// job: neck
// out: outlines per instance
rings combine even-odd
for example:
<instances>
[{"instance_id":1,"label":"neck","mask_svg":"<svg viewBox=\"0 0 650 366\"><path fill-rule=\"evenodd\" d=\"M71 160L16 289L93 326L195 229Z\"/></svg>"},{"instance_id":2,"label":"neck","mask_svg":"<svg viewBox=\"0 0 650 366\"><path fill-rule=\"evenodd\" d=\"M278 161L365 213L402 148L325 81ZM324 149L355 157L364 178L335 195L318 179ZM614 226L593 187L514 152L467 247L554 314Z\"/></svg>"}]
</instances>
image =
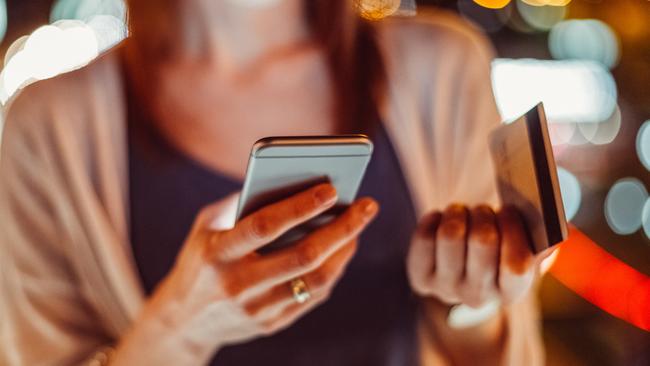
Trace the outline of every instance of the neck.
<instances>
[{"instance_id":1,"label":"neck","mask_svg":"<svg viewBox=\"0 0 650 366\"><path fill-rule=\"evenodd\" d=\"M304 0L275 0L271 1L237 0L186 0L183 5L177 18L178 23L176 27L179 31L176 35L175 43L171 50L173 59L207 61L216 63L223 72L234 71L246 68L271 51L297 44L309 38L309 30L304 15Z\"/></svg>"}]
</instances>

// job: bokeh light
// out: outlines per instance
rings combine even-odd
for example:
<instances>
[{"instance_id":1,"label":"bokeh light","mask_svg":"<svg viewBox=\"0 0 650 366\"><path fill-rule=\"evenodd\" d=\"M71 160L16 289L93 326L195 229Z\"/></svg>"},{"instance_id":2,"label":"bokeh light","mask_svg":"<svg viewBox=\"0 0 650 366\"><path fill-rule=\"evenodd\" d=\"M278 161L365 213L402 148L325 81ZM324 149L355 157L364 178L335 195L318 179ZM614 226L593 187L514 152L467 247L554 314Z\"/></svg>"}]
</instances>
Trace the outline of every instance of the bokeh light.
<instances>
[{"instance_id":1,"label":"bokeh light","mask_svg":"<svg viewBox=\"0 0 650 366\"><path fill-rule=\"evenodd\" d=\"M33 81L50 78L59 74L87 64L98 55L99 51L97 39L93 30L82 21L74 20L64 20L37 29L24 41L24 45L11 58L7 63L0 76L3 82L4 89L0 95L4 104L18 89Z\"/></svg>"},{"instance_id":2,"label":"bokeh light","mask_svg":"<svg viewBox=\"0 0 650 366\"><path fill-rule=\"evenodd\" d=\"M473 0L473 2L483 7L491 9L499 9L503 8L508 5L511 1L512 0Z\"/></svg>"},{"instance_id":3,"label":"bokeh light","mask_svg":"<svg viewBox=\"0 0 650 366\"><path fill-rule=\"evenodd\" d=\"M566 17L567 11L566 7L563 6L531 5L520 0L516 3L518 12L527 24L536 29L542 31L550 30L553 26L561 21Z\"/></svg>"},{"instance_id":4,"label":"bokeh light","mask_svg":"<svg viewBox=\"0 0 650 366\"><path fill-rule=\"evenodd\" d=\"M124 22L126 18L126 5L124 0L57 0L54 5L50 14L50 22L53 23L59 20L70 19L75 19L85 21L89 21L93 16L100 15L109 15L117 18Z\"/></svg>"},{"instance_id":5,"label":"bokeh light","mask_svg":"<svg viewBox=\"0 0 650 366\"><path fill-rule=\"evenodd\" d=\"M649 197L646 201L642 214L642 224L643 230L647 238L650 239L650 199Z\"/></svg>"},{"instance_id":6,"label":"bokeh light","mask_svg":"<svg viewBox=\"0 0 650 366\"><path fill-rule=\"evenodd\" d=\"M608 119L616 110L617 94L615 81L608 69L593 61L569 60L560 61L527 59L496 59L492 65L492 83L497 104L503 118L509 120L517 118L541 101L543 102L550 122L555 123L598 123Z\"/></svg>"},{"instance_id":7,"label":"bokeh light","mask_svg":"<svg viewBox=\"0 0 650 366\"><path fill-rule=\"evenodd\" d=\"M556 59L580 59L597 61L609 68L614 67L618 62L620 55L618 38L614 32L608 25L601 21L593 19L575 19L561 22L553 27L549 35L549 49L552 56Z\"/></svg>"},{"instance_id":8,"label":"bokeh light","mask_svg":"<svg viewBox=\"0 0 650 366\"><path fill-rule=\"evenodd\" d=\"M636 147L638 156L641 162L645 167L646 169L650 170L650 119L649 121L644 122L639 130L636 141Z\"/></svg>"},{"instance_id":9,"label":"bokeh light","mask_svg":"<svg viewBox=\"0 0 650 366\"><path fill-rule=\"evenodd\" d=\"M602 145L611 143L618 135L622 124L620 107L617 105L611 117L600 123L578 123L578 129L586 141L596 145Z\"/></svg>"},{"instance_id":10,"label":"bokeh light","mask_svg":"<svg viewBox=\"0 0 650 366\"><path fill-rule=\"evenodd\" d=\"M564 168L558 167L557 171L566 219L568 221L573 219L579 210L582 199L582 194L579 181L578 181L577 177Z\"/></svg>"},{"instance_id":11,"label":"bokeh light","mask_svg":"<svg viewBox=\"0 0 650 366\"><path fill-rule=\"evenodd\" d=\"M568 144L571 140L577 129L577 124L573 123L554 123L548 125L550 138L552 145L556 146L559 145Z\"/></svg>"},{"instance_id":12,"label":"bokeh light","mask_svg":"<svg viewBox=\"0 0 650 366\"><path fill-rule=\"evenodd\" d=\"M119 19L111 15L95 15L86 24L94 31L97 41L99 50L102 51L108 49L123 40L127 35L127 28L125 23Z\"/></svg>"},{"instance_id":13,"label":"bokeh light","mask_svg":"<svg viewBox=\"0 0 650 366\"><path fill-rule=\"evenodd\" d=\"M624 178L615 183L607 195L605 202L605 214L608 224L615 233L623 235L631 234L639 230L642 224L642 216L645 204L648 198L648 194L643 184L637 178Z\"/></svg>"},{"instance_id":14,"label":"bokeh light","mask_svg":"<svg viewBox=\"0 0 650 366\"><path fill-rule=\"evenodd\" d=\"M505 26L509 20L512 12L512 6L506 6L495 8L485 7L478 4L473 0L459 0L457 3L457 7L460 14L465 18L480 25L482 29L488 32L496 32Z\"/></svg>"},{"instance_id":15,"label":"bokeh light","mask_svg":"<svg viewBox=\"0 0 650 366\"><path fill-rule=\"evenodd\" d=\"M9 47L4 59L4 68L0 74L0 102L4 104L20 89L34 81L49 78L85 65L99 55L99 53L115 45L127 36L126 18L126 7L123 0L59 0L54 4L51 14L53 24L40 27L30 35L19 38Z\"/></svg>"},{"instance_id":16,"label":"bokeh light","mask_svg":"<svg viewBox=\"0 0 650 366\"><path fill-rule=\"evenodd\" d=\"M400 5L398 9L394 14L394 15L401 16L412 16L416 15L417 11L417 7L416 0L401 0Z\"/></svg>"},{"instance_id":17,"label":"bokeh light","mask_svg":"<svg viewBox=\"0 0 650 366\"><path fill-rule=\"evenodd\" d=\"M3 40L5 35L6 35L8 19L7 16L7 12L6 1L4 0L0 0L0 42Z\"/></svg>"},{"instance_id":18,"label":"bokeh light","mask_svg":"<svg viewBox=\"0 0 650 366\"><path fill-rule=\"evenodd\" d=\"M356 4L360 14L363 18L371 20L380 20L396 13L400 6L400 0L356 0Z\"/></svg>"},{"instance_id":19,"label":"bokeh light","mask_svg":"<svg viewBox=\"0 0 650 366\"><path fill-rule=\"evenodd\" d=\"M6 52L4 59L4 67L8 64L10 59L16 54L23 49L26 42L29 37L30 36L27 35L20 37L13 42L9 47Z\"/></svg>"},{"instance_id":20,"label":"bokeh light","mask_svg":"<svg viewBox=\"0 0 650 366\"><path fill-rule=\"evenodd\" d=\"M571 1L572 0L521 0L525 3L529 5L536 6L564 6L568 5Z\"/></svg>"}]
</instances>

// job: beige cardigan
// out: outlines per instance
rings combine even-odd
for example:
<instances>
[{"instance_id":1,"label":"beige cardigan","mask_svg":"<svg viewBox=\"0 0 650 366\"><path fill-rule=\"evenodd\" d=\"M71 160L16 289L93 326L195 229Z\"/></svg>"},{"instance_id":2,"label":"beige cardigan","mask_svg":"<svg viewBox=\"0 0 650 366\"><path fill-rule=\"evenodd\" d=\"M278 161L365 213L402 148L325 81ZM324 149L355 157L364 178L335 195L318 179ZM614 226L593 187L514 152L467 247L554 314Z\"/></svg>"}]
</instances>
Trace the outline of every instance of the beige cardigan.
<instances>
[{"instance_id":1,"label":"beige cardigan","mask_svg":"<svg viewBox=\"0 0 650 366\"><path fill-rule=\"evenodd\" d=\"M100 347L115 342L135 318L145 299L131 252L128 231L129 217L124 98L117 54L119 47L79 70L27 87L11 105L7 114L0 159L0 365L80 365ZM500 121L491 92L490 71L491 49L481 35L453 16L438 13L409 20L393 20L380 27L381 45L384 50L388 69L388 100L382 112L384 121L406 176L418 215L455 201L471 204L496 201L495 188L486 140L487 132ZM511 365L538 365L544 363L534 296L526 300L508 308L509 326L505 363ZM425 363L445 364L443 353L432 339L423 339Z\"/></svg>"}]
</instances>

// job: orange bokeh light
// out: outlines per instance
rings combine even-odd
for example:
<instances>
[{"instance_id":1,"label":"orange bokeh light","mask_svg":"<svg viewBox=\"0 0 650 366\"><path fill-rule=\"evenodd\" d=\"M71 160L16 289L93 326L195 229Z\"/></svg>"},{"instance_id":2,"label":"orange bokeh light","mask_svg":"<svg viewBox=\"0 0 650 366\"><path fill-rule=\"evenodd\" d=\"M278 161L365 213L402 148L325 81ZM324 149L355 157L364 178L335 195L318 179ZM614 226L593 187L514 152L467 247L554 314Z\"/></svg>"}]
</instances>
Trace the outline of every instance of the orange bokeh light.
<instances>
[{"instance_id":1,"label":"orange bokeh light","mask_svg":"<svg viewBox=\"0 0 650 366\"><path fill-rule=\"evenodd\" d=\"M511 0L474 0L475 3L483 7L493 9L500 9L506 6L510 3Z\"/></svg>"},{"instance_id":2,"label":"orange bokeh light","mask_svg":"<svg viewBox=\"0 0 650 366\"><path fill-rule=\"evenodd\" d=\"M572 0L521 0L525 3L534 6L564 6L568 5L571 1Z\"/></svg>"},{"instance_id":3,"label":"orange bokeh light","mask_svg":"<svg viewBox=\"0 0 650 366\"><path fill-rule=\"evenodd\" d=\"M569 4L572 0L521 0L526 4L534 6L565 6ZM474 0L475 3L483 7L493 9L499 9L503 8L509 4L512 0Z\"/></svg>"}]
</instances>

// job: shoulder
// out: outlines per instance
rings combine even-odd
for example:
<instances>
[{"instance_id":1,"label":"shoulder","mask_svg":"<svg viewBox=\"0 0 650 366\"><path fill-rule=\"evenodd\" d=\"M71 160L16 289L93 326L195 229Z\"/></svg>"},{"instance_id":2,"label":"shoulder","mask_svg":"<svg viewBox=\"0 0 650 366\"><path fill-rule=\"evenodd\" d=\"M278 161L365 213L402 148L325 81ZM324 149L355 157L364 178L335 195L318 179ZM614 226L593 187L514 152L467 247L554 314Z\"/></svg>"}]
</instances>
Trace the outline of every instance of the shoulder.
<instances>
[{"instance_id":1,"label":"shoulder","mask_svg":"<svg viewBox=\"0 0 650 366\"><path fill-rule=\"evenodd\" d=\"M433 66L443 64L465 63L474 60L487 64L494 57L494 51L488 38L474 24L447 10L422 7L418 11L418 15L414 17L402 18L389 18L377 24L377 32L385 57L400 64L407 64L411 66L419 64Z\"/></svg>"},{"instance_id":2,"label":"shoulder","mask_svg":"<svg viewBox=\"0 0 650 366\"><path fill-rule=\"evenodd\" d=\"M39 81L27 86L8 102L5 112L5 124L3 132L3 138L4 142L45 133L50 133L56 130L63 130L71 132L87 130L78 124L91 123L93 119L88 117L100 106L106 106L108 101L118 96L120 80L118 49L114 49L103 55L84 67L52 78Z\"/></svg>"}]
</instances>

